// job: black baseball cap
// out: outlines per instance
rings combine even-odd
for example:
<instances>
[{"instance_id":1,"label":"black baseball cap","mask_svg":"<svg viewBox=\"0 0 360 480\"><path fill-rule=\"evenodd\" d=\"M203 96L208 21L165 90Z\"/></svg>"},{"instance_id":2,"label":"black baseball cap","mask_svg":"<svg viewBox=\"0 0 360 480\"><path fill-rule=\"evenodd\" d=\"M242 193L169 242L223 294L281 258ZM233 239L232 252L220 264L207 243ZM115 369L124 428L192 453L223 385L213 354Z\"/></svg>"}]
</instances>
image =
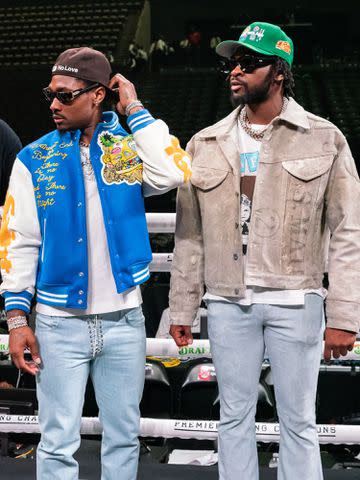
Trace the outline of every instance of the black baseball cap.
<instances>
[{"instance_id":1,"label":"black baseball cap","mask_svg":"<svg viewBox=\"0 0 360 480\"><path fill-rule=\"evenodd\" d=\"M108 88L111 74L111 66L105 55L99 51L89 47L79 47L75 48L67 49L58 56L52 69L52 76L57 75L65 75L96 83L99 83Z\"/></svg>"}]
</instances>

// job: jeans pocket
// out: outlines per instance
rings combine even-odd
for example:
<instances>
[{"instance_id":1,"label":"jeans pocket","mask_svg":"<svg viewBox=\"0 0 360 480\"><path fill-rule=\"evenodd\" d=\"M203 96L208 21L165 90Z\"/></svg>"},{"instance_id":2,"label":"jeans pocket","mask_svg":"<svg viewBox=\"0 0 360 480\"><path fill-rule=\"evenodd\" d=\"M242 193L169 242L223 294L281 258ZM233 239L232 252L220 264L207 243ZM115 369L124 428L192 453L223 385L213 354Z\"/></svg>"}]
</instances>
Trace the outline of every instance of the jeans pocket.
<instances>
[{"instance_id":1,"label":"jeans pocket","mask_svg":"<svg viewBox=\"0 0 360 480\"><path fill-rule=\"evenodd\" d=\"M56 316L51 316L38 313L36 314L35 329L38 330L40 329L45 330L53 330L57 328L59 324L60 318Z\"/></svg>"},{"instance_id":2,"label":"jeans pocket","mask_svg":"<svg viewBox=\"0 0 360 480\"><path fill-rule=\"evenodd\" d=\"M142 311L141 307L136 307L131 309L125 314L126 322L130 325L136 327L143 327L145 323L145 318Z\"/></svg>"},{"instance_id":3,"label":"jeans pocket","mask_svg":"<svg viewBox=\"0 0 360 480\"><path fill-rule=\"evenodd\" d=\"M322 339L324 330L324 303L323 298L319 295L315 293L307 293L305 297L304 313L305 315L303 319L304 325L303 329L304 331L304 336L308 345L316 344Z\"/></svg>"}]
</instances>

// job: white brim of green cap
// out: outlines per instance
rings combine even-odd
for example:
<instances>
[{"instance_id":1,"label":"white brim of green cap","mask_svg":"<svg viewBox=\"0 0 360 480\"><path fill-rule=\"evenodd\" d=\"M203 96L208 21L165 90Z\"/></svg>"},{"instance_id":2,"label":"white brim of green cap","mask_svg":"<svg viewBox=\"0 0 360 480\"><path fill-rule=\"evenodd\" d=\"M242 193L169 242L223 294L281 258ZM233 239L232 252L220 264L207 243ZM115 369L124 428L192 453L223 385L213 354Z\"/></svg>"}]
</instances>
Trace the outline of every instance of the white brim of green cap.
<instances>
[{"instance_id":1,"label":"white brim of green cap","mask_svg":"<svg viewBox=\"0 0 360 480\"><path fill-rule=\"evenodd\" d=\"M238 48L243 47L257 52L264 55L273 55L273 53L267 52L266 53L263 49L259 49L250 45L246 43L243 43L239 41L229 40L227 40L219 43L216 48L216 53L222 57L231 58L234 54Z\"/></svg>"}]
</instances>

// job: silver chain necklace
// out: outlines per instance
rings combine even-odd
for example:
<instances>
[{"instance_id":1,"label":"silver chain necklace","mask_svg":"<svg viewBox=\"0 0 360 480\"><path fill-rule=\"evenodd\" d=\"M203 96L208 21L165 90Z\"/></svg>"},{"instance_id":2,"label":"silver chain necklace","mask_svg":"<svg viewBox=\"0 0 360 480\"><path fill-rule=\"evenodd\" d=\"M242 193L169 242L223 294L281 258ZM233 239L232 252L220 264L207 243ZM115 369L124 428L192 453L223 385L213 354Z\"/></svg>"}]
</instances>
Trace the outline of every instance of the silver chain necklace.
<instances>
[{"instance_id":1,"label":"silver chain necklace","mask_svg":"<svg viewBox=\"0 0 360 480\"><path fill-rule=\"evenodd\" d=\"M80 142L80 158L83 171L85 178L91 181L95 181L95 177L93 167L90 158L89 145L83 144L85 143Z\"/></svg>"},{"instance_id":2,"label":"silver chain necklace","mask_svg":"<svg viewBox=\"0 0 360 480\"><path fill-rule=\"evenodd\" d=\"M257 130L252 127L247 116L246 110L246 106L244 105L240 112L239 117L239 122L244 131L255 140L260 141L263 139L265 132L267 128L267 124L262 130ZM286 110L289 100L285 97L283 97L283 101L281 110L279 114L280 115Z\"/></svg>"}]
</instances>

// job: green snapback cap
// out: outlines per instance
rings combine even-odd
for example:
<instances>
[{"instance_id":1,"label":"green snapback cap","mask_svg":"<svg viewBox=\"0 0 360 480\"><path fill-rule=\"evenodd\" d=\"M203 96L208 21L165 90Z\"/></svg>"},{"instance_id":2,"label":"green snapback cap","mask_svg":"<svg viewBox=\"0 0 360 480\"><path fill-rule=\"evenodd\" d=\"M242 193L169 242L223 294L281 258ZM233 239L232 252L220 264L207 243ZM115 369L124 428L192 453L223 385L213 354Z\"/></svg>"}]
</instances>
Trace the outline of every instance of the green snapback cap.
<instances>
[{"instance_id":1,"label":"green snapback cap","mask_svg":"<svg viewBox=\"0 0 360 480\"><path fill-rule=\"evenodd\" d=\"M229 40L219 43L216 49L217 54L224 57L230 58L240 46L248 48L264 55L279 56L288 62L290 66L292 65L294 53L293 43L292 41L279 26L264 22L254 22L245 28L241 34L238 41Z\"/></svg>"}]
</instances>

